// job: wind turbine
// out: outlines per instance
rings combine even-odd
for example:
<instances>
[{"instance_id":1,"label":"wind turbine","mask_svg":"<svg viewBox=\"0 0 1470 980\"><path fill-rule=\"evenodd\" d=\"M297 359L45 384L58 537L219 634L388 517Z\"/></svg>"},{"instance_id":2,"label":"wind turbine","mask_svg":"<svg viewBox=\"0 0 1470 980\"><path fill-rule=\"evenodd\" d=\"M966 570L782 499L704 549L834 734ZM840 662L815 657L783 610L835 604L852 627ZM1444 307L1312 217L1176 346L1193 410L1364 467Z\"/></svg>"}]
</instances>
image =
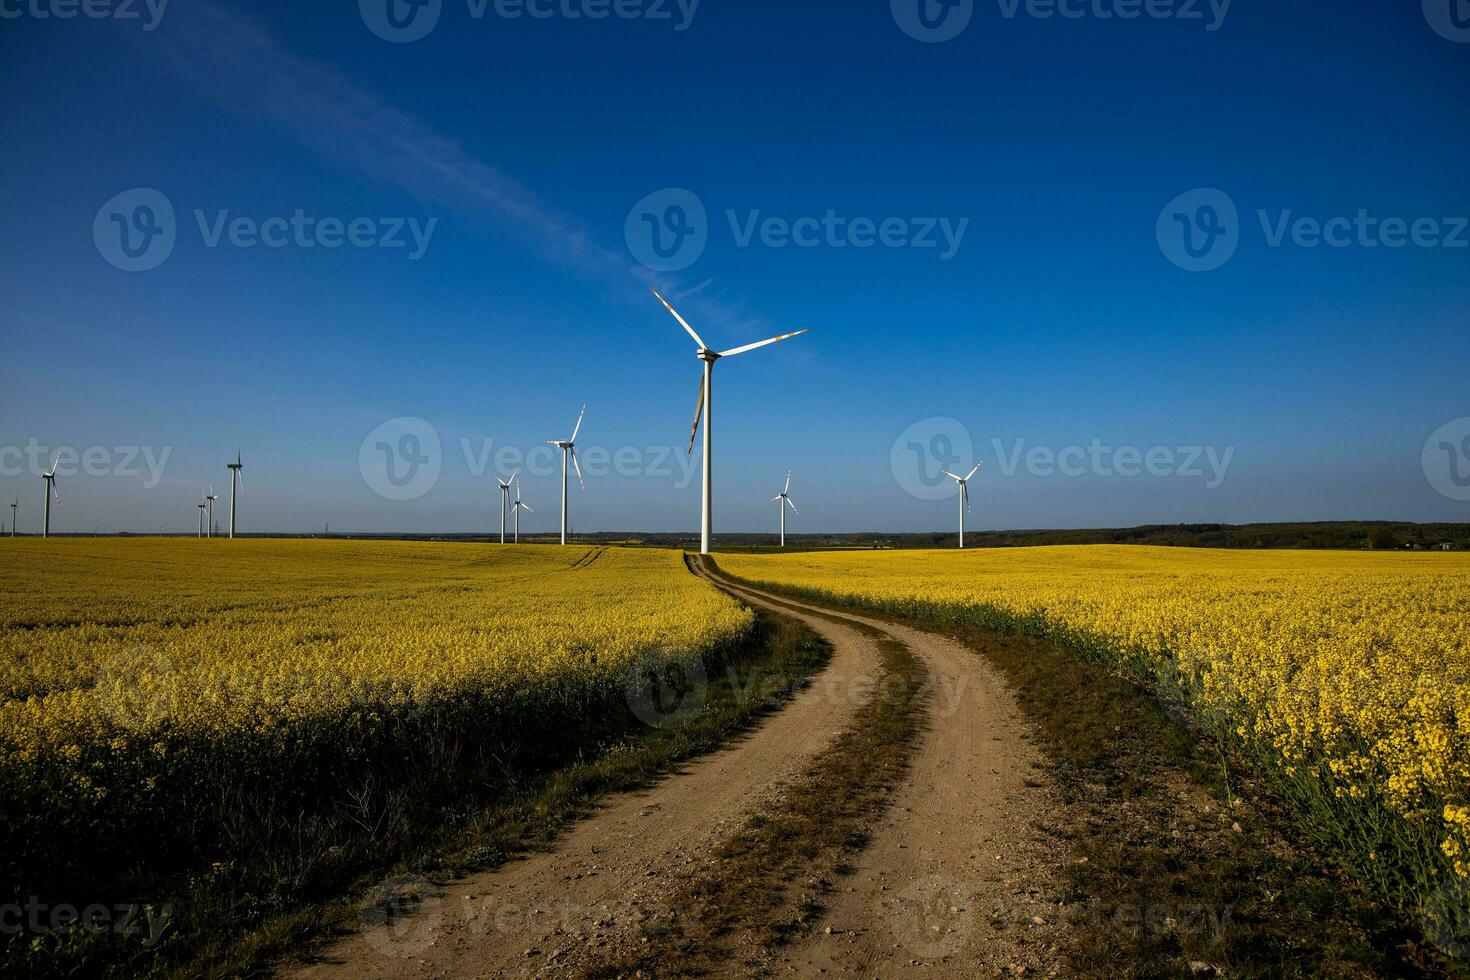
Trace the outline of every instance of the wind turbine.
<instances>
[{"instance_id":1,"label":"wind turbine","mask_svg":"<svg viewBox=\"0 0 1470 980\"><path fill-rule=\"evenodd\" d=\"M46 483L44 499L43 538L49 537L50 513L53 496L58 504L59 498L55 483L57 470L59 463L59 454L57 454L50 471L41 475Z\"/></svg>"},{"instance_id":2,"label":"wind turbine","mask_svg":"<svg viewBox=\"0 0 1470 980\"><path fill-rule=\"evenodd\" d=\"M515 543L519 544L519 514L522 509L534 513L534 509L522 501L520 495L520 486L518 480L516 483L516 496L511 506L512 511L514 515L514 537Z\"/></svg>"},{"instance_id":3,"label":"wind turbine","mask_svg":"<svg viewBox=\"0 0 1470 980\"><path fill-rule=\"evenodd\" d=\"M585 491L585 484L575 453L575 439L582 423L586 407L584 403L570 439L564 440L548 440L547 443L563 450L563 470L561 516L561 545L567 544L568 528L568 460L575 469L581 486Z\"/></svg>"},{"instance_id":4,"label":"wind turbine","mask_svg":"<svg viewBox=\"0 0 1470 980\"><path fill-rule=\"evenodd\" d=\"M941 471L946 475L957 481L960 489L960 509L959 548L964 549L965 514L971 508L968 493L968 482L982 466L978 461L966 477L960 477L946 470Z\"/></svg>"},{"instance_id":5,"label":"wind turbine","mask_svg":"<svg viewBox=\"0 0 1470 980\"><path fill-rule=\"evenodd\" d=\"M712 372L716 359L733 356L805 333L805 329L781 335L721 352L712 351L688 323L658 292L654 291L655 295L698 345L697 357L704 362L704 367L694 421L691 429L689 449L690 454L702 417L704 422L702 473L701 537L701 554L710 553L712 532Z\"/></svg>"},{"instance_id":6,"label":"wind turbine","mask_svg":"<svg viewBox=\"0 0 1470 980\"><path fill-rule=\"evenodd\" d=\"M204 498L208 505L208 513L207 536L212 538L214 529L213 516L213 502L217 500L219 495L215 493L211 483L209 487L210 493Z\"/></svg>"},{"instance_id":7,"label":"wind turbine","mask_svg":"<svg viewBox=\"0 0 1470 980\"><path fill-rule=\"evenodd\" d=\"M235 535L236 501L237 489L243 485L243 465L241 461L240 451L237 445L237 461L226 466L231 472L232 478L229 523L229 538L233 539Z\"/></svg>"},{"instance_id":8,"label":"wind turbine","mask_svg":"<svg viewBox=\"0 0 1470 980\"><path fill-rule=\"evenodd\" d=\"M205 532L205 515L206 503L201 502L197 506L199 510L199 527L197 537L203 539Z\"/></svg>"},{"instance_id":9,"label":"wind turbine","mask_svg":"<svg viewBox=\"0 0 1470 980\"><path fill-rule=\"evenodd\" d=\"M510 485L516 480L518 473L518 467L509 478L503 480L496 476L501 493L500 510L500 544L506 543L506 520L509 498Z\"/></svg>"},{"instance_id":10,"label":"wind turbine","mask_svg":"<svg viewBox=\"0 0 1470 980\"><path fill-rule=\"evenodd\" d=\"M18 514L18 498L16 498L14 502L10 506L12 510L12 516L10 532L10 537L16 537L16 522Z\"/></svg>"},{"instance_id":11,"label":"wind turbine","mask_svg":"<svg viewBox=\"0 0 1470 980\"><path fill-rule=\"evenodd\" d=\"M784 548L785 526L785 518L786 508L788 504L793 512L800 513L789 497L789 490L792 472L788 470L785 486L777 496L771 498L773 502L779 502L778 507L780 514L780 547Z\"/></svg>"}]
</instances>

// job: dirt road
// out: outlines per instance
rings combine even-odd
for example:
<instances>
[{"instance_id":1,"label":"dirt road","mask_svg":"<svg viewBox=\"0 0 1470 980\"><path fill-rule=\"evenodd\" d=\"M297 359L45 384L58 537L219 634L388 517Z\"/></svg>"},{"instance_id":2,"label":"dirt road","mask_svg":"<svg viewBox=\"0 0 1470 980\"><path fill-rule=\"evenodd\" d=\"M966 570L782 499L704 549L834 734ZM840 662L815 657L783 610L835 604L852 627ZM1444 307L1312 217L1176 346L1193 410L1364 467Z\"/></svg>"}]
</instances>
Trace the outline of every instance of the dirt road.
<instances>
[{"instance_id":1,"label":"dirt road","mask_svg":"<svg viewBox=\"0 0 1470 980\"><path fill-rule=\"evenodd\" d=\"M776 967L802 975L896 976L922 967L926 976L958 977L1049 970L1055 919L1047 900L1050 867L1038 830L1049 798L1019 711L992 670L971 651L941 636L805 606L724 583L739 599L799 618L831 642L835 656L811 686L754 732L641 793L619 797L569 830L554 849L438 888L414 881L389 883L396 888L422 890L419 911L389 926L374 923L323 951L321 961L294 971L293 977L459 977L576 976L653 929L678 924L671 897L695 876L717 873L706 856L763 806L768 804L852 721L853 710L869 693L879 655L874 639L835 618L866 623L909 645L925 662L931 674L930 729L913 757L912 770L849 875L836 881L838 896L809 938L784 951Z\"/></svg>"}]
</instances>

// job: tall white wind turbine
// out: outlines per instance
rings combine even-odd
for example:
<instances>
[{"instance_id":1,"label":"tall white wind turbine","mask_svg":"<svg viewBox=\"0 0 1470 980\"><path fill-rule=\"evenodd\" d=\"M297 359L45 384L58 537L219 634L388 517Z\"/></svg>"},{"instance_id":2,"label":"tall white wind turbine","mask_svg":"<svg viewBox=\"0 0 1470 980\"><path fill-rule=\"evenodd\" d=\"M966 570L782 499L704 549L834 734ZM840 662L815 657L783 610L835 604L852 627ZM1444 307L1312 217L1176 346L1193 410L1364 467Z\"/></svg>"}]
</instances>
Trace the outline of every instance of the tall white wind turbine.
<instances>
[{"instance_id":1,"label":"tall white wind turbine","mask_svg":"<svg viewBox=\"0 0 1470 980\"><path fill-rule=\"evenodd\" d=\"M204 501L197 505L199 513L199 525L197 537L202 539L205 535L205 513L207 505Z\"/></svg>"},{"instance_id":2,"label":"tall white wind turbine","mask_svg":"<svg viewBox=\"0 0 1470 980\"><path fill-rule=\"evenodd\" d=\"M232 475L229 520L229 538L233 539L235 535L236 511L236 500L237 492L243 485L243 466L239 449L237 445L237 458L235 462L227 465Z\"/></svg>"},{"instance_id":3,"label":"tall white wind turbine","mask_svg":"<svg viewBox=\"0 0 1470 980\"><path fill-rule=\"evenodd\" d=\"M59 463L59 454L57 454L50 471L41 475L45 482L43 528L43 538L49 537L50 514L53 497L59 504L59 495L56 488L56 474Z\"/></svg>"},{"instance_id":4,"label":"tall white wind turbine","mask_svg":"<svg viewBox=\"0 0 1470 980\"><path fill-rule=\"evenodd\" d=\"M965 518L966 512L970 510L970 503L968 491L968 482L982 466L978 461L966 477L960 477L944 469L944 474L957 481L960 491L960 514L959 537L959 548L964 549Z\"/></svg>"},{"instance_id":5,"label":"tall white wind turbine","mask_svg":"<svg viewBox=\"0 0 1470 980\"><path fill-rule=\"evenodd\" d=\"M208 505L208 509L207 536L212 538L214 529L213 516L213 502L218 499L219 495L215 493L211 483L209 486L209 494L204 498Z\"/></svg>"},{"instance_id":6,"label":"tall white wind turbine","mask_svg":"<svg viewBox=\"0 0 1470 980\"><path fill-rule=\"evenodd\" d=\"M779 494L770 499L774 502L778 502L778 507L780 514L780 547L784 548L786 507L789 506L794 513L799 513L794 503L790 500L789 493L791 478L791 470L788 471L784 488Z\"/></svg>"},{"instance_id":7,"label":"tall white wind turbine","mask_svg":"<svg viewBox=\"0 0 1470 980\"><path fill-rule=\"evenodd\" d=\"M547 440L548 444L558 447L563 451L563 468L561 515L561 544L566 545L568 534L568 462L575 468L580 484L585 491L585 484L575 452L575 440L585 415L585 403L575 425L571 437L566 440Z\"/></svg>"},{"instance_id":8,"label":"tall white wind turbine","mask_svg":"<svg viewBox=\"0 0 1470 980\"><path fill-rule=\"evenodd\" d=\"M496 477L500 492L500 544L506 543L506 519L509 506L509 492L512 484L516 479L518 472L518 467L509 478L503 480L497 476Z\"/></svg>"},{"instance_id":9,"label":"tall white wind turbine","mask_svg":"<svg viewBox=\"0 0 1470 980\"><path fill-rule=\"evenodd\" d=\"M732 356L788 339L808 331L803 329L721 352L712 351L682 316L655 290L655 295L698 345L697 356L704 364L701 386L691 431L689 449L690 454L702 417L704 421L702 472L701 554L710 553L712 533L712 372L715 361L723 357Z\"/></svg>"},{"instance_id":10,"label":"tall white wind turbine","mask_svg":"<svg viewBox=\"0 0 1470 980\"><path fill-rule=\"evenodd\" d=\"M18 515L18 498L16 498L14 502L10 506L12 510L12 515L10 533L11 538L16 536L16 522Z\"/></svg>"},{"instance_id":11,"label":"tall white wind turbine","mask_svg":"<svg viewBox=\"0 0 1470 980\"><path fill-rule=\"evenodd\" d=\"M519 529L520 511L525 510L534 513L534 509L522 501L520 494L520 485L518 481L516 483L516 494L515 499L512 504L512 509L514 516L514 539L515 543L519 544Z\"/></svg>"}]
</instances>

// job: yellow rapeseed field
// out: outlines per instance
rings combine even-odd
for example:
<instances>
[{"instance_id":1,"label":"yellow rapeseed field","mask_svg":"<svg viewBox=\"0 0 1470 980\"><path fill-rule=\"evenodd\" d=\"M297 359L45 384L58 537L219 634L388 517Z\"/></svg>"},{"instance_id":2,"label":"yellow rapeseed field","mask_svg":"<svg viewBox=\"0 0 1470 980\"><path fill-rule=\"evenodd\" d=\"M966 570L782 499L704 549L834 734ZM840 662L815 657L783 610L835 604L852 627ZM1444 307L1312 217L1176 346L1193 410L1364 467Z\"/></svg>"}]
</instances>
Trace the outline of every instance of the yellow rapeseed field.
<instances>
[{"instance_id":1,"label":"yellow rapeseed field","mask_svg":"<svg viewBox=\"0 0 1470 980\"><path fill-rule=\"evenodd\" d=\"M1016 625L1079 645L1181 695L1203 721L1257 753L1298 785L1314 784L1340 813L1362 811L1379 802L1425 833L1455 875L1470 877L1470 555L1436 554L1209 550L1122 546L1066 546L958 551L868 551L719 556L723 569L745 579L899 613L984 625Z\"/></svg>"},{"instance_id":2,"label":"yellow rapeseed field","mask_svg":"<svg viewBox=\"0 0 1470 980\"><path fill-rule=\"evenodd\" d=\"M632 667L650 656L703 654L748 635L751 613L687 572L677 551L610 548L301 540L23 539L0 542L0 852L0 877L45 879L66 862L84 867L131 849L144 862L171 848L214 854L247 846L240 822L251 819L279 838L288 821L318 818L311 809L371 788L375 799L426 767L485 769L484 759L537 750L559 731L573 733L626 709L623 684Z\"/></svg>"}]
</instances>

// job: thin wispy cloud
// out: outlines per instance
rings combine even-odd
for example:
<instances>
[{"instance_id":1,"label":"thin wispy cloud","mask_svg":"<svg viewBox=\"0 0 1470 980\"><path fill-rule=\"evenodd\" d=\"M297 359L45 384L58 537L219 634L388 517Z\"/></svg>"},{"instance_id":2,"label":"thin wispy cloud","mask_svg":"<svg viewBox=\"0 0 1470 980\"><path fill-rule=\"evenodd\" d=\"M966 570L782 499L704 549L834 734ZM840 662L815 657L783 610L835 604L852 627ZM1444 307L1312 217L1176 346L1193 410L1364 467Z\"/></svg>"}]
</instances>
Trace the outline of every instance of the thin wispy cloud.
<instances>
[{"instance_id":1,"label":"thin wispy cloud","mask_svg":"<svg viewBox=\"0 0 1470 980\"><path fill-rule=\"evenodd\" d=\"M609 284L632 300L648 287L658 285L677 291L680 285L645 268L621 252L601 245L588 224L556 207L508 174L479 158L420 119L393 106L333 66L291 53L259 24L211 0L199 0L178 11L161 34L170 64L186 76L192 85L243 117L276 123L316 153L346 165L377 182L462 213L480 215L532 247L542 259ZM701 314L728 323L750 319L748 315L702 297Z\"/></svg>"}]
</instances>

